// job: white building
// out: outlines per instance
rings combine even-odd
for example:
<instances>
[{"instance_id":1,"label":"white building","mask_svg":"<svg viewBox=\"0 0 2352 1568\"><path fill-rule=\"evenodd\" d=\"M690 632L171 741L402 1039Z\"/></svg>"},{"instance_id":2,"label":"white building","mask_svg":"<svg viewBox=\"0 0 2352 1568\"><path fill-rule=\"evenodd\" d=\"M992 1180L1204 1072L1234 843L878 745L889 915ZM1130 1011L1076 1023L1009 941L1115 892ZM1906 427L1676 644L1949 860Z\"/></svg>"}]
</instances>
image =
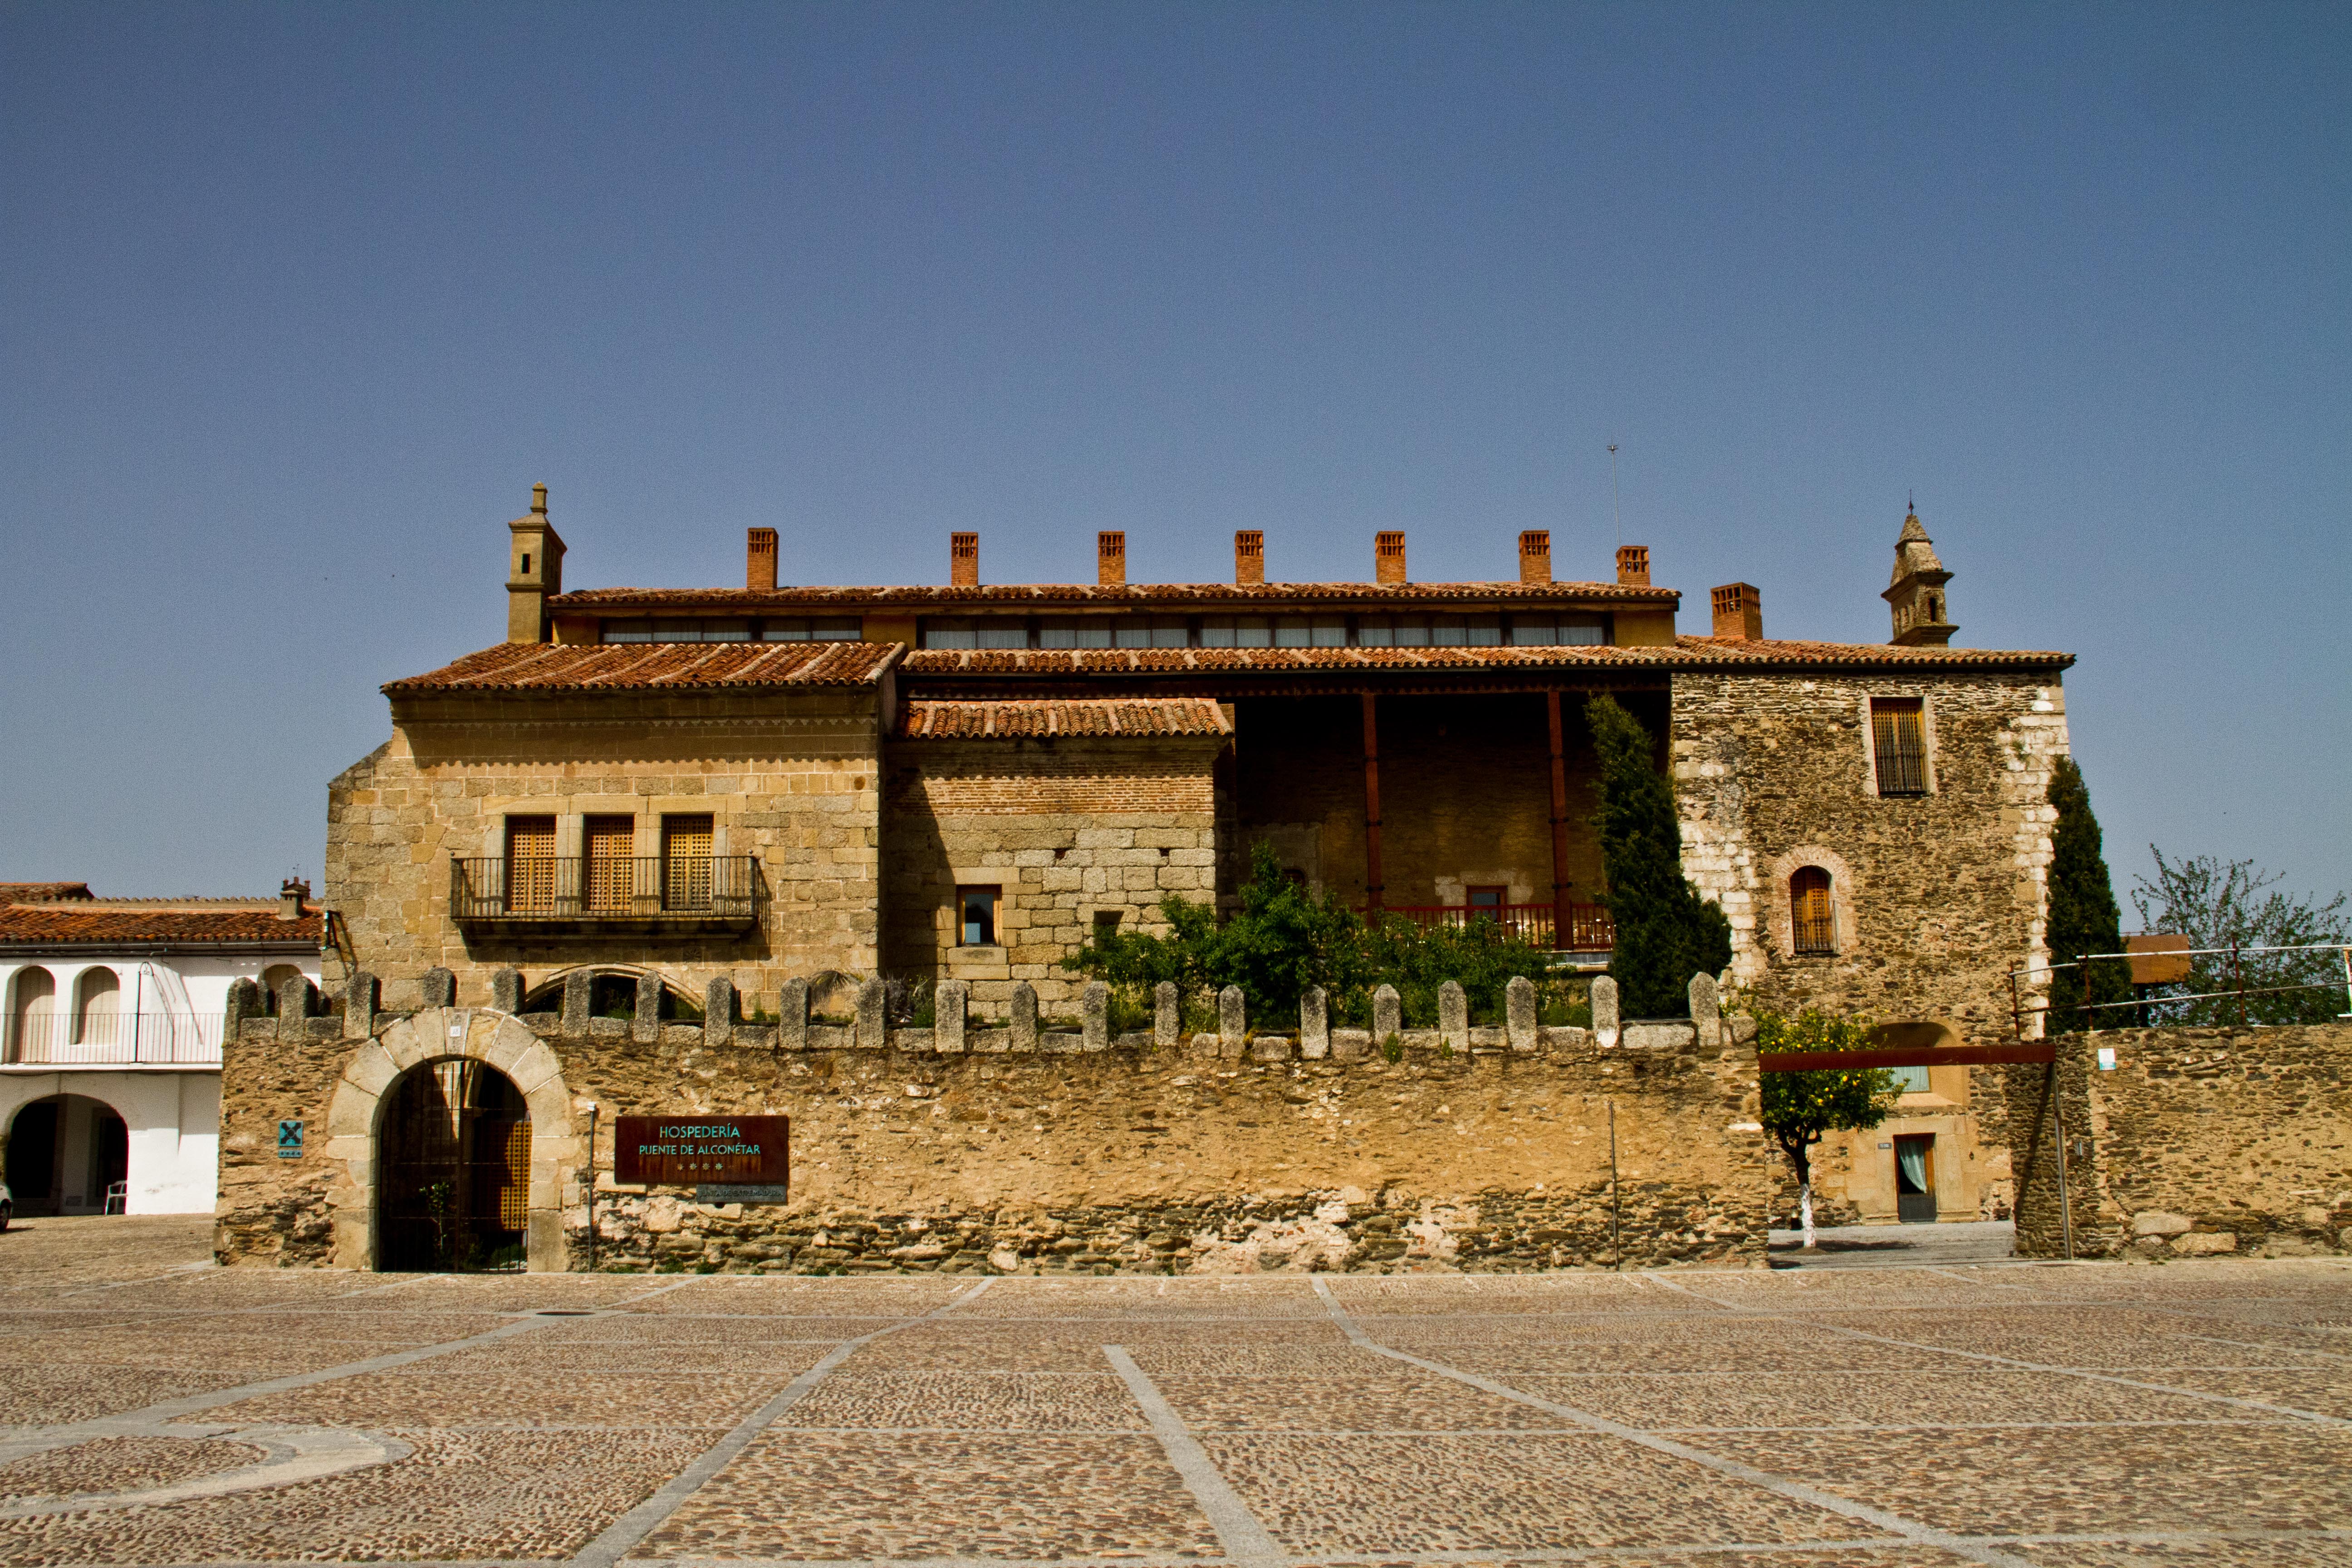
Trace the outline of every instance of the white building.
<instances>
[{"instance_id":1,"label":"white building","mask_svg":"<svg viewBox=\"0 0 2352 1568\"><path fill-rule=\"evenodd\" d=\"M0 883L0 1138L16 1215L210 1214L216 1200L222 1032L230 985L252 979L274 1000L281 984L298 978L318 984L324 921L300 883L289 883L278 900L95 898L79 883Z\"/></svg>"}]
</instances>

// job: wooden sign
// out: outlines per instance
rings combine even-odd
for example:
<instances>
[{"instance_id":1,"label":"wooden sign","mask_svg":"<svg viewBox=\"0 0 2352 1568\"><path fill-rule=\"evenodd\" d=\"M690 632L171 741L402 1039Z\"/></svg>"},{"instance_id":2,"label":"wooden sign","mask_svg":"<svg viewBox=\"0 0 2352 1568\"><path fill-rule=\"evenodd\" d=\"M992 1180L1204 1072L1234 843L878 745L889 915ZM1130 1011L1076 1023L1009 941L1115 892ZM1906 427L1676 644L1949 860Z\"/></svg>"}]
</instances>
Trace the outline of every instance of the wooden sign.
<instances>
[{"instance_id":1,"label":"wooden sign","mask_svg":"<svg viewBox=\"0 0 2352 1568\"><path fill-rule=\"evenodd\" d=\"M782 1116L731 1116L705 1114L670 1117L625 1116L615 1118L615 1182L626 1184L666 1185L751 1185L782 1187L788 1183L789 1118Z\"/></svg>"}]
</instances>

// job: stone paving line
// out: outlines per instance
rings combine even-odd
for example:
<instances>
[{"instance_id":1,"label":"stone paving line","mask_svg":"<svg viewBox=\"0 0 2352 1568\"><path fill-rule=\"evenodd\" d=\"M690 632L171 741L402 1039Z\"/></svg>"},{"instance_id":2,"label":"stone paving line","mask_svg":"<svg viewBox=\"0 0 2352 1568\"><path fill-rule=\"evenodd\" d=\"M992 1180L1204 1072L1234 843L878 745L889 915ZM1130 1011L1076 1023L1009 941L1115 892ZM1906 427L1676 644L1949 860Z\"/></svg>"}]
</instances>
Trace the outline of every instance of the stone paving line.
<instances>
[{"instance_id":1,"label":"stone paving line","mask_svg":"<svg viewBox=\"0 0 2352 1568\"><path fill-rule=\"evenodd\" d=\"M1214 1531L1230 1562L1249 1568L1260 1568L1286 1560L1264 1525L1233 1489L1150 1378L1139 1369L1123 1346L1106 1343L1102 1350L1144 1413L1151 1431Z\"/></svg>"},{"instance_id":2,"label":"stone paving line","mask_svg":"<svg viewBox=\"0 0 2352 1568\"><path fill-rule=\"evenodd\" d=\"M1843 1325L1811 1321L1794 1315L1746 1309L1721 1302L1680 1284L1660 1280L1747 1319L1799 1322L1814 1331L1831 1332L1870 1342L1929 1351L1945 1355L2024 1371L2083 1379L2229 1405L2276 1416L2285 1416L2338 1429L2352 1430L2352 1422L2334 1415L2267 1402L2216 1394L2078 1367L2067 1367L1872 1333ZM2241 1348L2269 1349L2276 1347L2222 1340L2214 1342L2238 1344Z\"/></svg>"},{"instance_id":3,"label":"stone paving line","mask_svg":"<svg viewBox=\"0 0 2352 1568\"><path fill-rule=\"evenodd\" d=\"M604 1529L571 1560L579 1568L607 1568L625 1557L696 1492L745 1450L755 1438L827 1379L847 1359L866 1345L899 1329L939 1319L985 1292L993 1280L985 1279L940 1306L841 1343L738 1425L672 1479Z\"/></svg>"},{"instance_id":4,"label":"stone paving line","mask_svg":"<svg viewBox=\"0 0 2352 1568\"><path fill-rule=\"evenodd\" d=\"M2029 1561L1990 1546L1968 1544L1960 1538L1884 1509L1876 1508L1582 1410L1519 1391L1494 1379L1383 1345L1370 1337L1341 1304L1321 1275L1311 1281L1332 1320L1358 1347L1448 1377L1474 1388L1529 1405L1596 1431L1706 1468L1725 1477L1860 1522L1914 1544L1934 1547L1994 1568L2035 1568Z\"/></svg>"}]
</instances>

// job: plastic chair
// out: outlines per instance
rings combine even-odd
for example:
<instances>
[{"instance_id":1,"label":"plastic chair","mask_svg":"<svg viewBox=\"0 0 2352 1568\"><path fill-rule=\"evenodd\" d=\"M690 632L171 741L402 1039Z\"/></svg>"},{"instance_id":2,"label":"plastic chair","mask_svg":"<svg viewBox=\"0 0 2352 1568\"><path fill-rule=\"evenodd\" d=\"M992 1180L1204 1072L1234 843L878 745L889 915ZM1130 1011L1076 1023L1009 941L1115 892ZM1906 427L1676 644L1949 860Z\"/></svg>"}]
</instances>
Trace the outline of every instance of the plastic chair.
<instances>
[{"instance_id":1,"label":"plastic chair","mask_svg":"<svg viewBox=\"0 0 2352 1568\"><path fill-rule=\"evenodd\" d=\"M108 1215L123 1214L127 1212L127 1180L111 1183L106 1189L104 1213Z\"/></svg>"}]
</instances>

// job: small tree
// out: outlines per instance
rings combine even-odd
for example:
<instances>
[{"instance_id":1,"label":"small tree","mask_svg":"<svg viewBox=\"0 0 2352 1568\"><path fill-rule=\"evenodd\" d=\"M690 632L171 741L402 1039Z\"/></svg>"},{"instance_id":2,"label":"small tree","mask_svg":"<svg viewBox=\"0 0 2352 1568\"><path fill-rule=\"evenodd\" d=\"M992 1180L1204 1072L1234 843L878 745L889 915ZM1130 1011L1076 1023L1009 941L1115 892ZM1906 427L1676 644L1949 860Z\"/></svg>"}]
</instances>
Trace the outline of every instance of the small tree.
<instances>
[{"instance_id":1,"label":"small tree","mask_svg":"<svg viewBox=\"0 0 2352 1568\"><path fill-rule=\"evenodd\" d=\"M1589 700L1585 711L1600 755L1602 805L1594 821L1601 838L1614 939L1610 972L1622 988L1621 1005L1629 1016L1679 1016L1687 1013L1687 988L1694 973L1717 974L1730 963L1730 925L1718 905L1702 900L1682 873L1679 828L1671 784L1654 765L1653 740L1638 721L1605 694Z\"/></svg>"},{"instance_id":2,"label":"small tree","mask_svg":"<svg viewBox=\"0 0 2352 1568\"><path fill-rule=\"evenodd\" d=\"M2102 834L2079 768L2071 757L2061 757L2053 770L2047 797L2056 813L2049 880L2049 909L2046 942L2053 967L2051 973L2046 1032L2053 1033L2118 1025L2127 1020L2117 1009L2095 1005L2130 1001L2128 962L2118 958L2085 959L2087 954L2114 954L2121 952L2120 913L2102 847Z\"/></svg>"},{"instance_id":3,"label":"small tree","mask_svg":"<svg viewBox=\"0 0 2352 1568\"><path fill-rule=\"evenodd\" d=\"M2352 942L2352 926L2341 893L2325 904L2266 889L2282 879L2282 874L2264 871L2249 860L2223 862L2211 856L2170 861L2151 844L2158 870L2155 881L2137 878L2130 897L2145 930L2187 935L2193 949L2297 948L2324 943L2338 950ZM2249 1023L2326 1022L2347 1006L2340 951L2242 953L2233 976L2228 953L2200 955L2192 961L2191 979L2185 986L2166 988L2185 994L2294 986L2307 988L2247 996L2242 1005ZM2234 995L2166 1005L2157 992L2150 1007L2171 1023L2211 1025L2236 1021L2239 1004Z\"/></svg>"},{"instance_id":4,"label":"small tree","mask_svg":"<svg viewBox=\"0 0 2352 1568\"><path fill-rule=\"evenodd\" d=\"M1802 1246L1811 1250L1816 1244L1811 1151L1831 1131L1867 1131L1881 1125L1899 1096L1898 1079L1890 1068L1764 1071L1760 1075L1762 1124L1785 1155L1799 1183ZM1859 1050L1871 1048L1870 1025L1807 1008L1792 1019L1773 1013L1759 1012L1756 1043L1759 1053Z\"/></svg>"},{"instance_id":5,"label":"small tree","mask_svg":"<svg viewBox=\"0 0 2352 1568\"><path fill-rule=\"evenodd\" d=\"M1242 889L1240 909L1217 933L1204 967L1215 986L1236 985L1243 991L1251 1016L1269 1022L1297 1019L1303 993L1319 985L1330 993L1360 985L1365 969L1365 926L1363 919L1328 892L1320 900L1286 874L1268 844L1254 845L1251 879Z\"/></svg>"}]
</instances>

